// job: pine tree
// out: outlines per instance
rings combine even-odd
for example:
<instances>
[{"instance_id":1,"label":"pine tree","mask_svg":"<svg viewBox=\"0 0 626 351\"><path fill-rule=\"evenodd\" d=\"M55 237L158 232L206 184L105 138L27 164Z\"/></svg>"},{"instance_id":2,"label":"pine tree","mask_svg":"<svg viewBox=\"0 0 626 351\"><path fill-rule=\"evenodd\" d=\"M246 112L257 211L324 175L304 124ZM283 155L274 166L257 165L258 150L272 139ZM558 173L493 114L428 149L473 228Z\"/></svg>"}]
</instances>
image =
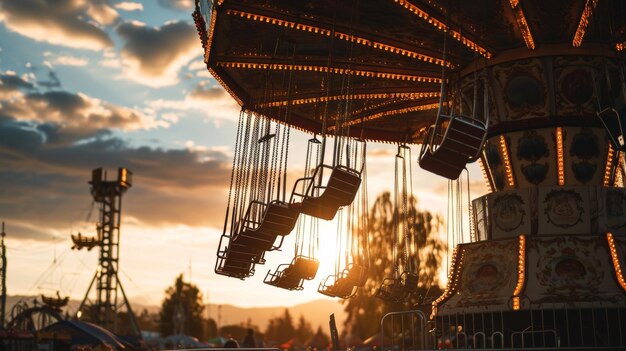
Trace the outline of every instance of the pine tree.
<instances>
[{"instance_id":1,"label":"pine tree","mask_svg":"<svg viewBox=\"0 0 626 351\"><path fill-rule=\"evenodd\" d=\"M204 339L206 337L203 326L204 325L203 316L204 305L202 301L202 296L197 286L183 281L183 273L176 278L174 285L166 289L166 296L162 304L160 312L160 328L161 334L165 336L177 333L181 333L194 336L200 339Z\"/></svg>"}]
</instances>

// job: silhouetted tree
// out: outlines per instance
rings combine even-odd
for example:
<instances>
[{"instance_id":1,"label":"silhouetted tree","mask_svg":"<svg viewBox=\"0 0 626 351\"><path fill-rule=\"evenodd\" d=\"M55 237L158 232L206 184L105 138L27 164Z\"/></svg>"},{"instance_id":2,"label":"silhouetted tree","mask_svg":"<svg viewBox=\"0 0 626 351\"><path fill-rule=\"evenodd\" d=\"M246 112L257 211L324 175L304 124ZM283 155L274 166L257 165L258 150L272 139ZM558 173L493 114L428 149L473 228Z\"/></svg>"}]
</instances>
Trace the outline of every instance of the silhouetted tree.
<instances>
[{"instance_id":1,"label":"silhouetted tree","mask_svg":"<svg viewBox=\"0 0 626 351\"><path fill-rule=\"evenodd\" d=\"M294 338L295 334L295 328L293 324L293 321L288 309L285 309L283 316L273 318L269 320L267 328L265 332L265 336L270 340L276 342L283 342Z\"/></svg>"},{"instance_id":2,"label":"silhouetted tree","mask_svg":"<svg viewBox=\"0 0 626 351\"><path fill-rule=\"evenodd\" d=\"M159 313L152 313L148 312L148 310L144 308L137 316L137 322L141 331L159 331Z\"/></svg>"},{"instance_id":3,"label":"silhouetted tree","mask_svg":"<svg viewBox=\"0 0 626 351\"><path fill-rule=\"evenodd\" d=\"M215 320L211 318L209 318L203 320L203 330L207 338L212 338L218 336L218 329L217 324Z\"/></svg>"},{"instance_id":4,"label":"silhouetted tree","mask_svg":"<svg viewBox=\"0 0 626 351\"><path fill-rule=\"evenodd\" d=\"M304 343L311 338L314 334L314 332L312 328L311 323L306 320L303 315L301 315L298 322L298 325L295 331L295 336L297 341L302 344Z\"/></svg>"},{"instance_id":5,"label":"silhouetted tree","mask_svg":"<svg viewBox=\"0 0 626 351\"><path fill-rule=\"evenodd\" d=\"M368 275L368 280L364 288L359 289L355 297L344 301L347 317L345 321L346 331L355 336L364 339L380 331L380 320L385 313L409 308L412 309L428 305L431 299L441 293L438 278L439 269L446 250L446 244L439 239L437 234L442 225L442 219L428 211L421 211L417 209L417 200L413 198L409 199L409 205L406 212L408 227L408 239L413 249L407 251L404 261L419 275L419 282L417 292L407 303L392 303L384 301L374 296L384 278L393 276L394 268L401 261L406 238L399 238L396 242L396 256L394 261L393 249L394 225L394 209L392 196L388 191L378 196L369 213L369 226L368 231L370 243L369 247L371 260Z\"/></svg>"},{"instance_id":6,"label":"silhouetted tree","mask_svg":"<svg viewBox=\"0 0 626 351\"><path fill-rule=\"evenodd\" d=\"M203 314L204 306L202 300L202 296L197 286L183 281L183 273L176 278L174 285L166 289L166 296L162 304L160 312L160 328L161 334L165 336L175 333L181 333L191 335L203 340L206 336L203 329Z\"/></svg>"}]
</instances>

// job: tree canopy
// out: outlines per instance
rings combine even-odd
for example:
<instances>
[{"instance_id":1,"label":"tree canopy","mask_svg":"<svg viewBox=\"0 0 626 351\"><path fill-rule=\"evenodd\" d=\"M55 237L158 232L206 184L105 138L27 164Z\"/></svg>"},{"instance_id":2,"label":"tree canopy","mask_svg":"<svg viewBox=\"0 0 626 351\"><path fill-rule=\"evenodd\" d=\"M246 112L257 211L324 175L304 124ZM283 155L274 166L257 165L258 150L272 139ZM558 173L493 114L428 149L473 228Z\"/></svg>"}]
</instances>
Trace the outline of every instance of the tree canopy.
<instances>
[{"instance_id":1,"label":"tree canopy","mask_svg":"<svg viewBox=\"0 0 626 351\"><path fill-rule=\"evenodd\" d=\"M163 336L174 334L187 334L201 339L205 338L203 315L204 307L202 295L197 287L193 284L183 281L183 274L180 274L176 279L173 285L167 288L166 292L166 296L162 304L159 315L160 319L160 331Z\"/></svg>"},{"instance_id":2,"label":"tree canopy","mask_svg":"<svg viewBox=\"0 0 626 351\"><path fill-rule=\"evenodd\" d=\"M385 313L409 308L411 309L428 306L431 299L442 293L439 285L438 274L446 249L445 243L438 237L438 233L442 226L442 219L428 211L422 211L417 208L417 200L413 198L409 199L409 205L406 213L408 226L407 236L394 241L394 219L396 215L393 204L392 196L388 191L377 197L369 213L369 224L368 228L370 255L371 259L366 286L358 291L355 297L344 301L347 317L345 323L346 331L352 335L364 339L380 331L380 320ZM376 298L375 294L384 278L393 276L395 268L403 269L401 260L419 275L419 280L417 292L410 300L404 303L393 303ZM404 250L407 240L412 248ZM394 256L394 243L396 248Z\"/></svg>"}]
</instances>

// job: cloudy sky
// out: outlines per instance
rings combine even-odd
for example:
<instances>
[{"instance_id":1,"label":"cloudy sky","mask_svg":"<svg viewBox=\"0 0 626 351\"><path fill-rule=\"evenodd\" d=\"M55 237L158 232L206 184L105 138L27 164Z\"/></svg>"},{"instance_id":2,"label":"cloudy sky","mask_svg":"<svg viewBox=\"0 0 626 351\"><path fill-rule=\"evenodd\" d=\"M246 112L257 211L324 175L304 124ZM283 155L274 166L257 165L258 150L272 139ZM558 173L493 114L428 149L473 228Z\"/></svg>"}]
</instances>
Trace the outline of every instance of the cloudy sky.
<instances>
[{"instance_id":1,"label":"cloudy sky","mask_svg":"<svg viewBox=\"0 0 626 351\"><path fill-rule=\"evenodd\" d=\"M315 292L319 279L306 285L306 291L299 293L283 291L260 283L266 271L280 263L288 262L293 253L288 242L285 251L271 254L266 266L258 268L256 276L244 282L215 275L213 271L216 247L223 221L239 107L208 74L202 59L202 49L191 18L193 0L124 1L114 0L0 0L0 221L6 222L8 254L8 294L52 294L57 291L81 299L96 269L97 251L71 251L70 233L94 234L97 208L93 209L88 185L91 169L101 167L113 170L122 165L134 172L134 184L124 198L120 261L122 282L131 298L146 304L160 304L165 289L181 271L195 283L212 303L230 303L244 306L261 305L288 305L323 297ZM368 161L370 198L392 185L388 180L393 173L393 147L372 146ZM436 211L445 211L447 182L414 167L415 188L421 205ZM294 147L302 147L307 136L295 132ZM324 262L318 278L331 273L332 262ZM480 185L481 175L477 168L471 167L472 179Z\"/></svg>"}]
</instances>

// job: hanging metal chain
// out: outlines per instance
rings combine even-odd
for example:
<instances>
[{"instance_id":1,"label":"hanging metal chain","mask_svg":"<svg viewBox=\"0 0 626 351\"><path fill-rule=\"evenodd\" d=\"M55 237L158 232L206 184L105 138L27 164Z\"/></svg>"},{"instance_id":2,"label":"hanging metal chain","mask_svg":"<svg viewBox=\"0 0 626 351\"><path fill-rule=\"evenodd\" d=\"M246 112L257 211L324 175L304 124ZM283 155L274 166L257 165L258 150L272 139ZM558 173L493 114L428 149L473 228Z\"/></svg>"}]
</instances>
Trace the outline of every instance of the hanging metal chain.
<instances>
[{"instance_id":1,"label":"hanging metal chain","mask_svg":"<svg viewBox=\"0 0 626 351\"><path fill-rule=\"evenodd\" d=\"M226 213L222 235L225 235L227 229L227 225L230 211L231 197L233 192L233 188L235 172L236 161L239 154L238 148L241 141L241 136L243 124L244 117L244 113L243 108L240 112L238 125L236 133L236 138L235 142L233 160L231 170L229 190L226 211Z\"/></svg>"}]
</instances>

